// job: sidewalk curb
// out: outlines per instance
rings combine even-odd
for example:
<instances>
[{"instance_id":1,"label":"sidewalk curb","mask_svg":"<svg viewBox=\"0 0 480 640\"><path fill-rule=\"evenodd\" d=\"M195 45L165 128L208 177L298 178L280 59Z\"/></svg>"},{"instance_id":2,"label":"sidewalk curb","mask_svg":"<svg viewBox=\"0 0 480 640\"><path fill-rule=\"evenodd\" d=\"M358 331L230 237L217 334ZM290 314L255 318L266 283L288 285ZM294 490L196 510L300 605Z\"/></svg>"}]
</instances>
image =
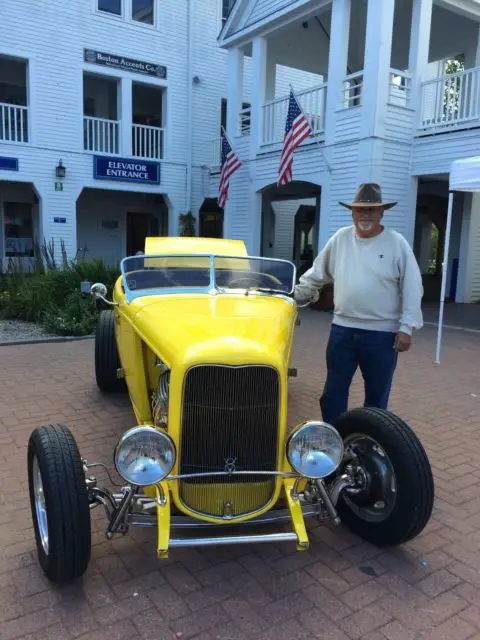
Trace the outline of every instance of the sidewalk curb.
<instances>
[{"instance_id":1,"label":"sidewalk curb","mask_svg":"<svg viewBox=\"0 0 480 640\"><path fill-rule=\"evenodd\" d=\"M94 335L88 335L86 336L61 336L38 338L20 340L8 341L0 341L0 347L5 346L10 346L31 344L52 343L58 343L76 341L94 339Z\"/></svg>"},{"instance_id":2,"label":"sidewalk curb","mask_svg":"<svg viewBox=\"0 0 480 640\"><path fill-rule=\"evenodd\" d=\"M480 329L476 329L465 327L453 325L448 325L444 324L442 329L445 329L461 331L473 333L479 333L480 335ZM424 322L424 325L427 326L434 327L438 328L438 322Z\"/></svg>"}]
</instances>

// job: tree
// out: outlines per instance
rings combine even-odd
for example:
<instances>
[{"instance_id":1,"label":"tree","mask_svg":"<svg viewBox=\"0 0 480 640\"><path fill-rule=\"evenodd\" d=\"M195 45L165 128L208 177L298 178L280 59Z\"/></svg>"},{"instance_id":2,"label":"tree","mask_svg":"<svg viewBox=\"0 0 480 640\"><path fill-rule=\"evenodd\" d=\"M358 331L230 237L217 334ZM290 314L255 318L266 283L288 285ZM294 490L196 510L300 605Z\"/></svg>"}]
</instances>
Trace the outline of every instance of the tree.
<instances>
[{"instance_id":1,"label":"tree","mask_svg":"<svg viewBox=\"0 0 480 640\"><path fill-rule=\"evenodd\" d=\"M445 67L445 80L443 112L444 116L447 120L455 120L457 116L459 108L460 93L462 81L462 76L455 75L464 71L465 58L464 54L459 54L451 58L446 60Z\"/></svg>"}]
</instances>

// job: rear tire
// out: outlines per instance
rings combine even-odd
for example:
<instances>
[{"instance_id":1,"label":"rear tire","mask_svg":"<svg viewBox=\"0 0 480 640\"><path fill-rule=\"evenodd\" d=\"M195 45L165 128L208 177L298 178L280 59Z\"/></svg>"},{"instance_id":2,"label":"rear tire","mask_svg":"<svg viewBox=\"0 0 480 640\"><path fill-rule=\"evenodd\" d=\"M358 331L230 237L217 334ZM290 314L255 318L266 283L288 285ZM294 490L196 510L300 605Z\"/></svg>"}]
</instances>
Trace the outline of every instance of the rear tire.
<instances>
[{"instance_id":1,"label":"rear tire","mask_svg":"<svg viewBox=\"0 0 480 640\"><path fill-rule=\"evenodd\" d=\"M82 461L75 439L67 427L60 424L51 424L35 429L32 433L28 443L27 458L30 501L39 562L47 578L54 583L60 584L73 581L83 575L89 564L91 549L91 525L88 495Z\"/></svg>"},{"instance_id":2,"label":"rear tire","mask_svg":"<svg viewBox=\"0 0 480 640\"><path fill-rule=\"evenodd\" d=\"M421 443L409 425L393 413L376 408L358 408L347 412L338 418L334 425L343 437L346 448L350 444L356 447L360 463L362 459L366 464L361 466L366 469L367 489L358 495L351 495L345 490L341 493L337 507L342 522L363 539L378 546L399 545L419 535L430 519L434 502L434 480L429 460Z\"/></svg>"},{"instance_id":3,"label":"rear tire","mask_svg":"<svg viewBox=\"0 0 480 640\"><path fill-rule=\"evenodd\" d=\"M104 392L118 393L126 390L125 380L117 377L117 370L121 367L120 363L115 334L115 314L114 310L102 310L99 315L96 328L95 343L95 370L97 386Z\"/></svg>"}]
</instances>

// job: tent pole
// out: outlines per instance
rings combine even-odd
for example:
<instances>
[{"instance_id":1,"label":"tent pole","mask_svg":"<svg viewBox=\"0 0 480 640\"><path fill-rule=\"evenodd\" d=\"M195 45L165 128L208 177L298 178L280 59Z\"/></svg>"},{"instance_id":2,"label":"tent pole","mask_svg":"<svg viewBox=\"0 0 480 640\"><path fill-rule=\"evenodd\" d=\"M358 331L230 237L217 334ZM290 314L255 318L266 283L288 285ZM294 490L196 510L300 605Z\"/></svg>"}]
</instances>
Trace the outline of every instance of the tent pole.
<instances>
[{"instance_id":1,"label":"tent pole","mask_svg":"<svg viewBox=\"0 0 480 640\"><path fill-rule=\"evenodd\" d=\"M448 259L450 239L453 204L453 199L454 191L449 190L449 194L448 207L446 229L445 234L444 253L442 267L442 276L440 300L440 306L438 323L437 340L436 355L435 364L440 364L440 349L442 334L443 324L444 306L446 286Z\"/></svg>"}]
</instances>

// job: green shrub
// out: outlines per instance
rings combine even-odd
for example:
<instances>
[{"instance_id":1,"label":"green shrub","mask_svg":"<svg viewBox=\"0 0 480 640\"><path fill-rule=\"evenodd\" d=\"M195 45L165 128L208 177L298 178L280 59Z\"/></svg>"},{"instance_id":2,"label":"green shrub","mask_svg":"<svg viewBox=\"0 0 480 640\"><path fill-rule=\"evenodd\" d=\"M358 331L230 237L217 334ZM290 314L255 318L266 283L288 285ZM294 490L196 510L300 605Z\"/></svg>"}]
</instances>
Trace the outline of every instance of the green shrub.
<instances>
[{"instance_id":1,"label":"green shrub","mask_svg":"<svg viewBox=\"0 0 480 640\"><path fill-rule=\"evenodd\" d=\"M83 297L80 291L74 290L67 296L63 307L53 307L46 312L43 318L43 324L48 332L60 335L90 335L94 330L96 322L96 311L95 300L88 297Z\"/></svg>"},{"instance_id":2,"label":"green shrub","mask_svg":"<svg viewBox=\"0 0 480 640\"><path fill-rule=\"evenodd\" d=\"M62 335L86 335L93 331L99 310L105 306L102 302L98 302L89 296L83 297L80 291L81 281L102 282L108 287L108 297L112 297L114 285L119 275L118 269L109 266L101 260L74 260L68 261L63 246L61 265L56 265L54 258L54 250L52 245L45 245L36 251L34 270L27 271L20 262L11 261L6 273L0 278L0 317L26 320L44 324L48 331Z\"/></svg>"}]
</instances>

